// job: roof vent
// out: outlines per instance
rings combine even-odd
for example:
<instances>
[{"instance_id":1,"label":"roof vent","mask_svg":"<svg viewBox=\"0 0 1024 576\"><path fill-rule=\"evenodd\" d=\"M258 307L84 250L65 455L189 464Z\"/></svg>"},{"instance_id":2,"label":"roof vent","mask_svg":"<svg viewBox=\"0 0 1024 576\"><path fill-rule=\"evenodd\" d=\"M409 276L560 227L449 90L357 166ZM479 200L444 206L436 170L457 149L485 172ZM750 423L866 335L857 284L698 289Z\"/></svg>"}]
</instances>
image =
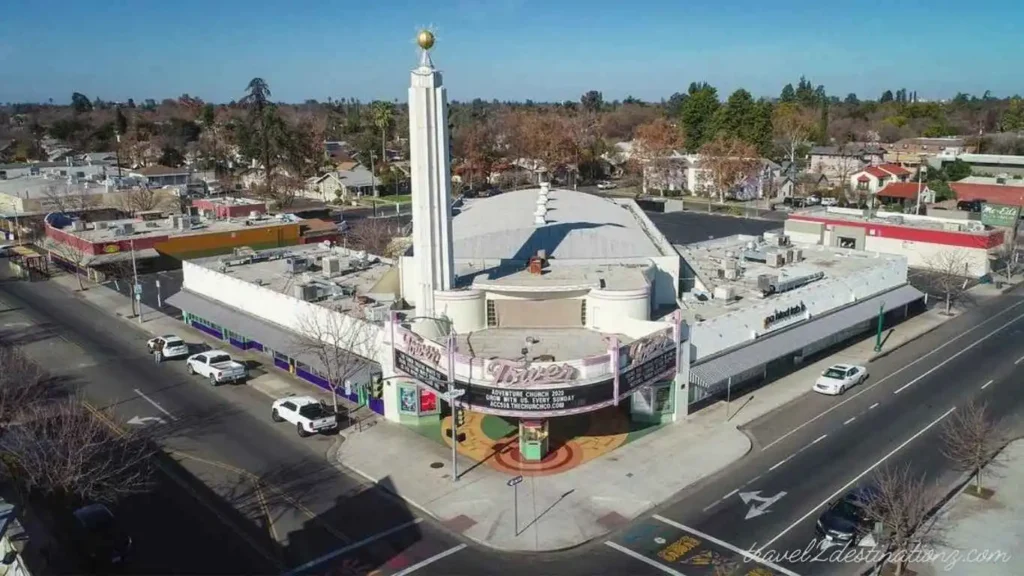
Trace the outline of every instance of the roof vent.
<instances>
[{"instance_id":1,"label":"roof vent","mask_svg":"<svg viewBox=\"0 0 1024 576\"><path fill-rule=\"evenodd\" d=\"M548 202L549 184L545 182L541 184L541 186L537 200L537 207L534 213L535 218L533 223L537 226L542 226L548 223L546 216L548 210L547 206Z\"/></svg>"}]
</instances>

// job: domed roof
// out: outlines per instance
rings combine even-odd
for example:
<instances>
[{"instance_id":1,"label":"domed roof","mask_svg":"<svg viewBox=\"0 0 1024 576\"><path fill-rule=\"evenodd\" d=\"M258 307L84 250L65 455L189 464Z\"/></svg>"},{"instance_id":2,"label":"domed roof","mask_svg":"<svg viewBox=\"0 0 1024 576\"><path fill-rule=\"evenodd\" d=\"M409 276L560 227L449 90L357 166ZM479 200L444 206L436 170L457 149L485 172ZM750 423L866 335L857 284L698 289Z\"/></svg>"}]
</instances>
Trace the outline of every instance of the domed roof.
<instances>
[{"instance_id":1,"label":"domed roof","mask_svg":"<svg viewBox=\"0 0 1024 576\"><path fill-rule=\"evenodd\" d=\"M544 249L548 256L564 260L649 257L660 256L661 252L628 206L594 195L562 189L551 189L548 194L546 224L538 226L534 223L540 189L535 188L503 193L493 197L469 201L453 220L453 245L455 259L502 259L525 260Z\"/></svg>"}]
</instances>

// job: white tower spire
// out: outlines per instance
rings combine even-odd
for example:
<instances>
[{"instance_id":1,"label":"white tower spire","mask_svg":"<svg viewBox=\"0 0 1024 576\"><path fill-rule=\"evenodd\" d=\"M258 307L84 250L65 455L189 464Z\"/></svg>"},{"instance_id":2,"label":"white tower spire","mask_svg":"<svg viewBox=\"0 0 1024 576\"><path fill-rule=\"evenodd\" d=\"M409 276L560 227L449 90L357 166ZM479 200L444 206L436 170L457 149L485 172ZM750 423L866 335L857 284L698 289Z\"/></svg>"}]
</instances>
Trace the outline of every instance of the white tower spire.
<instances>
[{"instance_id":1,"label":"white tower spire","mask_svg":"<svg viewBox=\"0 0 1024 576\"><path fill-rule=\"evenodd\" d=\"M451 184L447 98L441 75L434 67L428 53L436 40L430 31L421 31L417 37L417 42L422 50L419 67L412 71L409 101L411 185L413 224L413 249L417 274L417 289L414 295L417 316L437 318L442 311L435 310L434 292L451 290L454 284L451 212Z\"/></svg>"}]
</instances>

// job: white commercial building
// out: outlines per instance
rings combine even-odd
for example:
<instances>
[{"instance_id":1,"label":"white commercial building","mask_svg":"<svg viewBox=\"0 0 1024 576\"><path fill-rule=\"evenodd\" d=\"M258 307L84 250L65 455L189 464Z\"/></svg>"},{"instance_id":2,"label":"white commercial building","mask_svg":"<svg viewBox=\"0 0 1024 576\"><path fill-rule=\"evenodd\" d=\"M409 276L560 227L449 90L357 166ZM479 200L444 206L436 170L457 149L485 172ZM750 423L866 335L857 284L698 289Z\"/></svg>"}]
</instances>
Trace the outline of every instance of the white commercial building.
<instances>
[{"instance_id":1,"label":"white commercial building","mask_svg":"<svg viewBox=\"0 0 1024 576\"><path fill-rule=\"evenodd\" d=\"M735 237L713 244L677 248L670 244L633 200L613 199L543 186L466 202L453 217L448 159L447 104L441 78L426 55L433 38L424 32L421 65L412 72L410 95L410 137L413 227L411 251L394 261L323 244L185 262L183 290L170 299L190 324L241 349L262 350L279 367L326 388L333 372L338 393L366 404L390 420L411 425L448 423L455 408L518 421L521 461L539 461L547 454L548 420L604 410L623 410L636 421L670 422L689 412L691 406L717 397L729 382L740 385L767 378L813 353L864 331L882 307L890 318L901 317L921 294L906 284L906 259L823 247L797 247L784 237ZM309 342L330 342L348 352L349 368L342 376L314 352Z\"/></svg>"},{"instance_id":2,"label":"white commercial building","mask_svg":"<svg viewBox=\"0 0 1024 576\"><path fill-rule=\"evenodd\" d=\"M980 222L973 220L881 212L865 215L864 210L830 207L826 209L813 209L788 215L784 230L795 242L854 249L903 256L911 267L976 278L990 273L993 256L1004 243L1004 231L989 228Z\"/></svg>"}]
</instances>

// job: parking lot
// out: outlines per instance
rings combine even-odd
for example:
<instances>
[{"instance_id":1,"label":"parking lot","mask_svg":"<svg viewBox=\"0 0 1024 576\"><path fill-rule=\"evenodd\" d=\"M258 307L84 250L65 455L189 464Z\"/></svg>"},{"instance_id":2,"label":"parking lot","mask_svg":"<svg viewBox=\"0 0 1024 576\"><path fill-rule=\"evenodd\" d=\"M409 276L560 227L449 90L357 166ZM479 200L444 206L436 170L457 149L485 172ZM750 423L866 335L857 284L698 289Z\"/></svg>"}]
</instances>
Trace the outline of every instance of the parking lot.
<instances>
[{"instance_id":1,"label":"parking lot","mask_svg":"<svg viewBox=\"0 0 1024 576\"><path fill-rule=\"evenodd\" d=\"M671 243L683 245L741 234L758 235L767 231L781 230L783 223L779 221L692 212L659 213L647 212L648 216Z\"/></svg>"}]
</instances>

